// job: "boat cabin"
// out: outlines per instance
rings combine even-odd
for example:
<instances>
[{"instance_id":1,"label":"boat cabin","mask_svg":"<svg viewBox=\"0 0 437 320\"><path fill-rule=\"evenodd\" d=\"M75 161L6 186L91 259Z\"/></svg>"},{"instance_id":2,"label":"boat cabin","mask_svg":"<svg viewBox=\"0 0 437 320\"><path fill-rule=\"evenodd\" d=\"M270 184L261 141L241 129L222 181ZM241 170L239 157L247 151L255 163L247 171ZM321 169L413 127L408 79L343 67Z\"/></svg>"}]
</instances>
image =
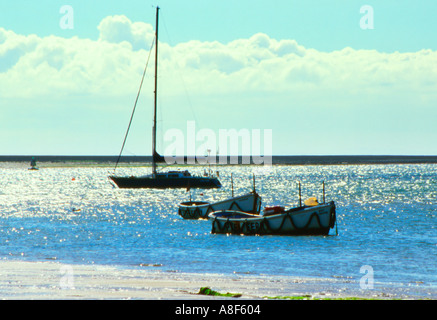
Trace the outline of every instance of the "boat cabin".
<instances>
[{"instance_id":1,"label":"boat cabin","mask_svg":"<svg viewBox=\"0 0 437 320\"><path fill-rule=\"evenodd\" d=\"M191 175L188 170L184 170L186 171L170 171L163 173L158 173L157 176L161 178L176 178L191 177Z\"/></svg>"}]
</instances>

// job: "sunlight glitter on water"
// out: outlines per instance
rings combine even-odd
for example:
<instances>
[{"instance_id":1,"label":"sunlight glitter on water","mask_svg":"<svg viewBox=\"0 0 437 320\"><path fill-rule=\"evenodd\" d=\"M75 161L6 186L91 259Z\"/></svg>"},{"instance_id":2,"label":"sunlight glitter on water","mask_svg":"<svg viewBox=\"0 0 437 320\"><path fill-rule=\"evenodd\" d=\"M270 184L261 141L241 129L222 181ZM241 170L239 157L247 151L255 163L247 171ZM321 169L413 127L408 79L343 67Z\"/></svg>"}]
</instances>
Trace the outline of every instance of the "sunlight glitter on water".
<instances>
[{"instance_id":1,"label":"sunlight glitter on water","mask_svg":"<svg viewBox=\"0 0 437 320\"><path fill-rule=\"evenodd\" d=\"M435 271L437 234L436 229L437 165L339 165L335 166L274 166L265 170L251 166L218 166L223 187L218 190L191 190L191 196L198 200L215 201L231 197L231 172L233 176L234 194L238 195L252 191L254 172L256 190L262 197L263 206L270 205L296 206L299 201L298 182L301 181L302 199L312 196L322 199L322 183L325 182L326 201L336 201L339 237L282 237L276 236L254 237L212 235L209 221L186 221L177 214L177 204L189 199L190 193L185 190L133 190L116 188L107 180L109 168L75 167L42 168L32 172L22 167L3 168L0 189L0 257L17 257L30 260L51 259L76 263L94 263L133 266L143 264L160 265L162 270L177 270L187 272L207 272L288 275L331 278L336 277L358 279L362 276L359 271L362 265L372 265L378 281L394 283L421 281L426 285L437 286ZM139 168L122 168L118 174L140 175L149 169ZM201 175L204 170L194 167L182 167Z\"/></svg>"}]
</instances>

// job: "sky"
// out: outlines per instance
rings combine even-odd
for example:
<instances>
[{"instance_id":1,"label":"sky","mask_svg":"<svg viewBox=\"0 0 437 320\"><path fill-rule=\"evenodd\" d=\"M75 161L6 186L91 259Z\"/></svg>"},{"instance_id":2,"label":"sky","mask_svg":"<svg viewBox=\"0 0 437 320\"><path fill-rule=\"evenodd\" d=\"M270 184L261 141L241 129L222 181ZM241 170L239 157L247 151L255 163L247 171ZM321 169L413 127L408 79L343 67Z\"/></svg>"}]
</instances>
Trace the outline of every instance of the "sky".
<instances>
[{"instance_id":1,"label":"sky","mask_svg":"<svg viewBox=\"0 0 437 320\"><path fill-rule=\"evenodd\" d=\"M212 148L221 154L232 152L219 142L223 132L249 133L240 136L238 152L255 153L255 149L277 155L437 155L437 39L436 0L386 0L382 1L352 0L189 1L168 0L156 1L17 0L0 2L0 155L119 155L145 67L146 74L125 148L124 155L150 155L153 109L153 56L147 61L154 36L156 6L159 6L158 146L160 154L177 150L201 154ZM184 138L178 141L174 132L180 132Z\"/></svg>"}]
</instances>

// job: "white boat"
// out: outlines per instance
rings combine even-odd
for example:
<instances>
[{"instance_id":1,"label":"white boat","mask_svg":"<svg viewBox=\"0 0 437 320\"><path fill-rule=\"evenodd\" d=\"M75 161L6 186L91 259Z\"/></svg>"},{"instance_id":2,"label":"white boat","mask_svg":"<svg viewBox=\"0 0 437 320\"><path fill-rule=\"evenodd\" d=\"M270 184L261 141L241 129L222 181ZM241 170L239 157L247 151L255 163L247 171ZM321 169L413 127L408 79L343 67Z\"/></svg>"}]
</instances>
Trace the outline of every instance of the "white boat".
<instances>
[{"instance_id":1,"label":"white boat","mask_svg":"<svg viewBox=\"0 0 437 320\"><path fill-rule=\"evenodd\" d=\"M319 204L313 201L313 204L296 207L287 210L283 207L274 207L273 212L269 213L270 208L266 208L263 214L252 214L239 211L229 210L218 211L210 213L208 218L212 220L212 233L255 235L328 235L330 230L335 226L336 218L336 209L334 201Z\"/></svg>"},{"instance_id":2,"label":"white boat","mask_svg":"<svg viewBox=\"0 0 437 320\"><path fill-rule=\"evenodd\" d=\"M232 197L228 199L212 203L200 201L191 201L183 202L179 204L178 213L180 215L185 219L208 219L208 215L212 212L226 210L237 210L241 212L247 212L255 214L260 212L261 204L261 197L254 191L250 192L250 193L236 197Z\"/></svg>"}]
</instances>

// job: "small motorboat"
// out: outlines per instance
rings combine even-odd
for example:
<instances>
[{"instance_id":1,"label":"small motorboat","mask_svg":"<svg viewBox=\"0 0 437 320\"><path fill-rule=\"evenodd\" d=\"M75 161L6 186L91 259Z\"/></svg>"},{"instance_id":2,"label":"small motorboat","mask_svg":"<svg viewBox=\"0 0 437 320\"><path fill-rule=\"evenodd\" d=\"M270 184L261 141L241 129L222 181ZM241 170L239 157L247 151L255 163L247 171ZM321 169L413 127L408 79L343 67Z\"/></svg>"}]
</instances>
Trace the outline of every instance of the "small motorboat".
<instances>
[{"instance_id":1,"label":"small motorboat","mask_svg":"<svg viewBox=\"0 0 437 320\"><path fill-rule=\"evenodd\" d=\"M180 203L178 209L178 214L185 219L208 219L208 215L212 212L226 210L237 210L243 212L247 212L255 214L260 212L261 204L261 197L254 191L247 194L212 203L201 201L189 201Z\"/></svg>"},{"instance_id":2,"label":"small motorboat","mask_svg":"<svg viewBox=\"0 0 437 320\"><path fill-rule=\"evenodd\" d=\"M336 218L336 210L334 201L327 203L308 205L292 208L287 210L283 207L279 206L265 208L262 214L254 214L232 210L223 210L210 213L208 218L212 220L212 233L255 235L328 235L330 230L335 226Z\"/></svg>"},{"instance_id":3,"label":"small motorboat","mask_svg":"<svg viewBox=\"0 0 437 320\"><path fill-rule=\"evenodd\" d=\"M253 176L253 190L246 194L240 196L234 197L233 178L231 173L231 185L232 191L231 198L212 203L201 201L192 201L190 192L190 201L180 203L178 209L178 214L182 216L185 219L208 219L209 214L216 211L229 210L235 210L248 213L257 214L260 212L261 206L261 196L256 192L255 183L255 176Z\"/></svg>"}]
</instances>

